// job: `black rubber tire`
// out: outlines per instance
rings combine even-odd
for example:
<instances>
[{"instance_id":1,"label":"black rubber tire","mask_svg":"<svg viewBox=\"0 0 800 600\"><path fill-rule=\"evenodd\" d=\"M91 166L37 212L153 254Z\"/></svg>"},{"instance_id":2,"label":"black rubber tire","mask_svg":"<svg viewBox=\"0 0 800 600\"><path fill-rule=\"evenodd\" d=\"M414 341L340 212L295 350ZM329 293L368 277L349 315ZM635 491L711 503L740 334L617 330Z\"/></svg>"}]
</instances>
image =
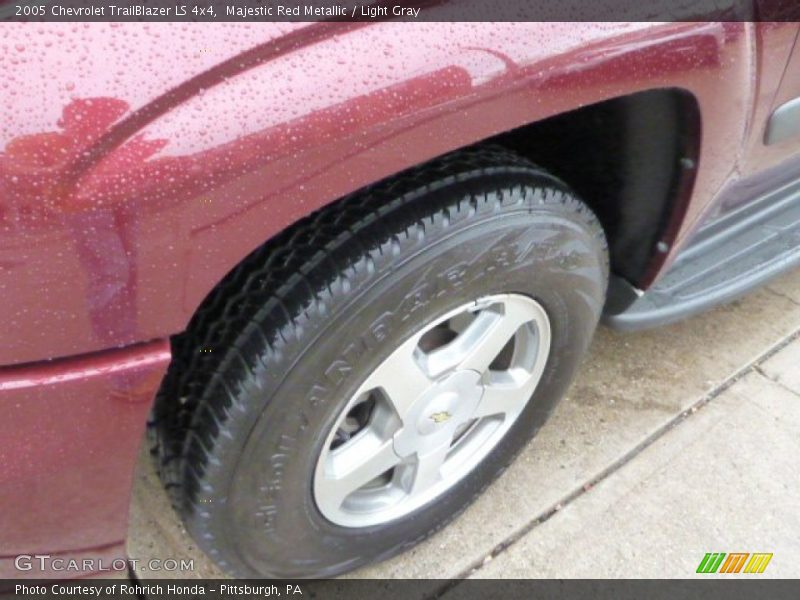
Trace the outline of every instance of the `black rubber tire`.
<instances>
[{"instance_id":1,"label":"black rubber tire","mask_svg":"<svg viewBox=\"0 0 800 600\"><path fill-rule=\"evenodd\" d=\"M569 384L594 331L604 302L608 275L608 256L604 232L592 212L561 182L518 156L497 148L479 148L450 155L375 186L317 212L249 257L212 295L175 348L176 358L156 404L154 428L160 471L196 543L230 574L243 577L328 577L389 557L418 543L453 519L501 472L543 423ZM341 408L360 383L402 340L454 307L484 295L514 292L533 296L547 311L552 327L551 355L534 396L511 430L478 467L433 503L389 524L365 528L344 528L327 521L317 510L312 495L313 472L322 443Z\"/></svg>"}]
</instances>

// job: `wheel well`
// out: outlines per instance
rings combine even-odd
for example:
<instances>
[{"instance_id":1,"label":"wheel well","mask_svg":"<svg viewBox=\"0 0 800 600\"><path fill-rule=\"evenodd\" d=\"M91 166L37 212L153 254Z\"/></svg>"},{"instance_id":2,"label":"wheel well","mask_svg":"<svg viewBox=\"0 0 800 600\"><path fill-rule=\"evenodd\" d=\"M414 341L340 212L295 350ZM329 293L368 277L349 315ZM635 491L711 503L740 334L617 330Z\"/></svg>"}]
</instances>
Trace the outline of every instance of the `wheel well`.
<instances>
[{"instance_id":1,"label":"wheel well","mask_svg":"<svg viewBox=\"0 0 800 600\"><path fill-rule=\"evenodd\" d=\"M612 272L634 284L642 282L659 241L667 241L683 214L689 188L685 184L694 174L686 165L695 164L699 139L699 114L693 97L687 93L670 89L639 93L582 108L499 135L479 143L503 146L531 160L568 183L592 208L603 226L609 245ZM202 302L185 331L171 337L173 361L155 402L154 425L164 418L161 413L193 389L205 385L202 377L196 381L186 379L193 356L226 342L208 336L209 324L238 314L240 304L261 302L257 291L280 283L260 277L256 268L271 256L278 263L284 260L283 254L291 253L291 240L304 233L296 225L286 229L251 253L229 272ZM289 277L293 273L276 270L282 276ZM183 407L184 420L189 411Z\"/></svg>"},{"instance_id":2,"label":"wheel well","mask_svg":"<svg viewBox=\"0 0 800 600\"><path fill-rule=\"evenodd\" d=\"M602 224L608 238L612 273L637 286L648 284L648 271L660 249L668 248L684 212L693 180L699 144L700 126L699 109L693 96L686 91L670 88L646 91L584 107L498 135L487 142L502 145L528 158L568 183L595 212Z\"/></svg>"},{"instance_id":3,"label":"wheel well","mask_svg":"<svg viewBox=\"0 0 800 600\"><path fill-rule=\"evenodd\" d=\"M580 108L497 135L473 145L499 145L515 152L544 168L567 183L594 211L603 227L608 242L612 274L634 285L644 287L648 282L648 269L652 270L659 242L671 245L673 236L683 216L693 180L700 139L700 117L697 102L688 91L672 88L640 92ZM209 293L193 316L186 330L178 338L190 337L198 321L215 318L225 300L219 289L230 288L229 281L246 281L253 264L262 260L266 253L280 248L296 232L296 224L280 232L238 263Z\"/></svg>"}]
</instances>

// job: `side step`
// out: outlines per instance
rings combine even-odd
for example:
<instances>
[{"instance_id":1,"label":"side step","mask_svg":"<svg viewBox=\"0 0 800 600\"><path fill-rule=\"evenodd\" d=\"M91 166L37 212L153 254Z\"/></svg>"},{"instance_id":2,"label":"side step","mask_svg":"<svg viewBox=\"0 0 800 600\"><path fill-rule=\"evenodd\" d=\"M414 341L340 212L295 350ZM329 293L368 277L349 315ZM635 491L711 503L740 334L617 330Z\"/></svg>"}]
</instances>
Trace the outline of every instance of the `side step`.
<instances>
[{"instance_id":1,"label":"side step","mask_svg":"<svg viewBox=\"0 0 800 600\"><path fill-rule=\"evenodd\" d=\"M680 254L671 268L658 281L623 312L605 315L604 322L613 328L623 330L637 330L668 324L698 313L721 303L728 302L763 284L769 280L800 265L800 181L794 182L723 218L700 231L693 242Z\"/></svg>"}]
</instances>

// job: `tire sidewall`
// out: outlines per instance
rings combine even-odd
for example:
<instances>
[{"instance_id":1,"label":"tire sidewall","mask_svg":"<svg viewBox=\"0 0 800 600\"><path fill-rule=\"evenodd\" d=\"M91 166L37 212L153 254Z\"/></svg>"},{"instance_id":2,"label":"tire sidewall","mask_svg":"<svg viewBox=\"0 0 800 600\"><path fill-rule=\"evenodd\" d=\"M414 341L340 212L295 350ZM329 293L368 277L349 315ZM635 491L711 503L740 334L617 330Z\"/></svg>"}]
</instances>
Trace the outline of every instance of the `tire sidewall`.
<instances>
[{"instance_id":1,"label":"tire sidewall","mask_svg":"<svg viewBox=\"0 0 800 600\"><path fill-rule=\"evenodd\" d=\"M214 539L217 557L232 554L236 560L224 560L247 576L297 577L310 571L326 577L402 551L447 523L491 482L542 424L565 391L596 326L604 298L607 275L602 237L575 205L583 206L565 193L549 204L545 193L537 189L539 203L496 205L484 215L469 207L412 227L402 239L395 238L368 260L359 261L331 284L328 297L303 311L279 356L264 360L267 375L259 381L243 381L236 391L245 412L232 414L231 431L238 432L221 447L206 472L209 493L199 490L199 506L217 504L217 510L200 511L201 534ZM485 295L514 292L534 298L547 311L552 331L551 349L545 370L530 402L506 436L474 470L428 506L385 525L349 529L335 525L319 513L313 498L313 475L322 445L342 409L359 385L402 341L454 308Z\"/></svg>"}]
</instances>

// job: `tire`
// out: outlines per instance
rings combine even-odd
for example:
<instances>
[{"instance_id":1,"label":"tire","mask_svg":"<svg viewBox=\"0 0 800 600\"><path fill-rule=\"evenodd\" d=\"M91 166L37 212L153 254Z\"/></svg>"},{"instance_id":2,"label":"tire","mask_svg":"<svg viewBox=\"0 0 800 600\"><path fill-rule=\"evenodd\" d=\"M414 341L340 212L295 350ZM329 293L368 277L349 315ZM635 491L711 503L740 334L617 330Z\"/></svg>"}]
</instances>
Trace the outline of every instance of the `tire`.
<instances>
[{"instance_id":1,"label":"tire","mask_svg":"<svg viewBox=\"0 0 800 600\"><path fill-rule=\"evenodd\" d=\"M256 252L219 286L174 348L176 357L157 401L154 428L160 472L193 538L225 570L236 577L330 577L403 552L445 526L498 476L543 423L568 386L595 329L604 302L608 275L608 254L603 230L594 215L563 183L518 156L501 149L489 147L455 153L381 183L316 212ZM333 453L340 437L343 411L361 385L406 341L450 312L485 297L518 299L539 306L546 315L549 348L534 388L503 435L485 455L436 496L409 513L363 525L344 524L323 514L317 477L323 457ZM507 414L496 420L470 420L456 436L470 436L477 423L506 423ZM386 399L370 397L368 410L375 415ZM452 409L433 415L446 421ZM467 320L482 314L470 307ZM501 315L511 314L506 306L498 304ZM400 467L381 476L394 477ZM371 428L377 417L365 419Z\"/></svg>"}]
</instances>

